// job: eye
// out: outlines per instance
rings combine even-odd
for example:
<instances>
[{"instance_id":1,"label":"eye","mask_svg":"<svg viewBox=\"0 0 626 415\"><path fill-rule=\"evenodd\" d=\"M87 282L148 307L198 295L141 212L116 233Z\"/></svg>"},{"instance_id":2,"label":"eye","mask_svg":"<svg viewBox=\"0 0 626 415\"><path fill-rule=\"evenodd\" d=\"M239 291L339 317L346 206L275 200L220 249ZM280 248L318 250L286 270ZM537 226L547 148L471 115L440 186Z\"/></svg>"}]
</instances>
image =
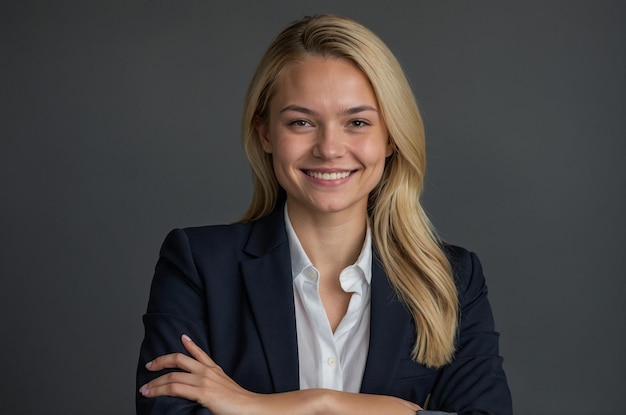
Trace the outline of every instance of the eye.
<instances>
[{"instance_id":1,"label":"eye","mask_svg":"<svg viewBox=\"0 0 626 415\"><path fill-rule=\"evenodd\" d=\"M368 122L363 120L358 119L356 120L352 120L350 123L351 126L358 128L362 128L370 125Z\"/></svg>"},{"instance_id":2,"label":"eye","mask_svg":"<svg viewBox=\"0 0 626 415\"><path fill-rule=\"evenodd\" d=\"M311 126L311 123L304 119L297 119L292 121L287 125L291 126L296 127L302 127Z\"/></svg>"}]
</instances>

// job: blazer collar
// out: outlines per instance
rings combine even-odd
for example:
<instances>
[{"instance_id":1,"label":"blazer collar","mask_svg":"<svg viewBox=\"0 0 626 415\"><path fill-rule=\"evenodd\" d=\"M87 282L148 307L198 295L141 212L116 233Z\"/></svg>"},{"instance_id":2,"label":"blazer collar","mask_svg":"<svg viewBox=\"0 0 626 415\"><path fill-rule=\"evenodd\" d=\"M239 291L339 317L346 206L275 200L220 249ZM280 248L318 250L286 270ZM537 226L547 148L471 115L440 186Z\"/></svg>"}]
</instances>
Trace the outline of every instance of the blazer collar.
<instances>
[{"instance_id":1,"label":"blazer collar","mask_svg":"<svg viewBox=\"0 0 626 415\"><path fill-rule=\"evenodd\" d=\"M270 214L258 220L251 223L252 228L248 239L243 248L244 252L253 257L262 257L269 254L274 250L288 244L283 214L285 201L280 199Z\"/></svg>"}]
</instances>

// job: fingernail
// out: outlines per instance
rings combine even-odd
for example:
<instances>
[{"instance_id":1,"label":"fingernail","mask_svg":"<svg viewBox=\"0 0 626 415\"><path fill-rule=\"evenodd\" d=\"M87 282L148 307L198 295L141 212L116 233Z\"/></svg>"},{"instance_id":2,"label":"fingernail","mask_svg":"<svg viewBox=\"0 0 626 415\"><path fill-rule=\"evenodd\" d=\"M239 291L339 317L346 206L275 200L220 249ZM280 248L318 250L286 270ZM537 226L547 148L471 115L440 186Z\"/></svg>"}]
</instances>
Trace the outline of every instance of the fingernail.
<instances>
[{"instance_id":1,"label":"fingernail","mask_svg":"<svg viewBox=\"0 0 626 415\"><path fill-rule=\"evenodd\" d=\"M145 396L146 395L148 394L148 389L147 385L143 385L139 390L140 393Z\"/></svg>"},{"instance_id":2,"label":"fingernail","mask_svg":"<svg viewBox=\"0 0 626 415\"><path fill-rule=\"evenodd\" d=\"M188 335L184 334L182 335L182 339L188 342L192 342L191 338Z\"/></svg>"},{"instance_id":3,"label":"fingernail","mask_svg":"<svg viewBox=\"0 0 626 415\"><path fill-rule=\"evenodd\" d=\"M147 363L146 363L145 367L148 369L150 368L153 362L151 361Z\"/></svg>"}]
</instances>

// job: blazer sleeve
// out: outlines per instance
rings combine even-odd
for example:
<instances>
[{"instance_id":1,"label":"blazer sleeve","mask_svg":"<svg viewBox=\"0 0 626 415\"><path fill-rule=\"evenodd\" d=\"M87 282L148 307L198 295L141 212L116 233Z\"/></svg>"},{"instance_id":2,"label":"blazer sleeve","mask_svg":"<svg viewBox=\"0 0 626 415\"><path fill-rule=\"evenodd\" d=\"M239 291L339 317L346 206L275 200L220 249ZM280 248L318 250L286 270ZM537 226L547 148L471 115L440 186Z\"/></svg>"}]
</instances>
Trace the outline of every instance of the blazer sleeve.
<instances>
[{"instance_id":1,"label":"blazer sleeve","mask_svg":"<svg viewBox=\"0 0 626 415\"><path fill-rule=\"evenodd\" d=\"M459 293L460 311L456 354L453 362L442 369L431 392L429 408L453 412L463 415L512 415L512 400L506 377L502 365L502 359L499 354L499 334L495 331L493 315L487 296L487 287L480 262L476 255L458 247L450 247L449 251Z\"/></svg>"},{"instance_id":2,"label":"blazer sleeve","mask_svg":"<svg viewBox=\"0 0 626 415\"><path fill-rule=\"evenodd\" d=\"M169 397L145 398L137 391L143 384L171 370L151 372L144 368L146 363L161 355L178 352L188 354L184 349L181 340L182 334L187 334L201 347L210 354L208 347L206 315L203 292L203 283L195 267L190 244L184 230L173 230L166 238L161 249L151 288L147 311L143 318L145 333L140 352L136 380L136 410L138 415L159 414L211 414L208 410L193 402L183 399Z\"/></svg>"}]
</instances>

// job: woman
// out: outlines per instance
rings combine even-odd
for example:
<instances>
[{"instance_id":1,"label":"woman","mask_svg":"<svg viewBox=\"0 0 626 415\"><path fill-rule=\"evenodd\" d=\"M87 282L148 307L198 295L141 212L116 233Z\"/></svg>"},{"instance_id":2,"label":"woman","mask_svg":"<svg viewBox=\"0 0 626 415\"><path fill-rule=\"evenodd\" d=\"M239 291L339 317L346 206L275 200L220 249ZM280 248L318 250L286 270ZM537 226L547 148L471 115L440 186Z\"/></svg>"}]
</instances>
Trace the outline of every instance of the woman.
<instances>
[{"instance_id":1,"label":"woman","mask_svg":"<svg viewBox=\"0 0 626 415\"><path fill-rule=\"evenodd\" d=\"M244 145L254 173L254 200L240 224L171 231L163 245L152 286L138 371L137 413L290 414L413 414L428 409L469 414L511 414L510 395L498 352L498 343L479 260L465 249L440 244L419 202L424 180L425 152L423 125L409 86L395 57L373 33L351 20L334 16L318 16L298 21L279 34L262 59L249 88L243 122Z\"/></svg>"}]
</instances>

